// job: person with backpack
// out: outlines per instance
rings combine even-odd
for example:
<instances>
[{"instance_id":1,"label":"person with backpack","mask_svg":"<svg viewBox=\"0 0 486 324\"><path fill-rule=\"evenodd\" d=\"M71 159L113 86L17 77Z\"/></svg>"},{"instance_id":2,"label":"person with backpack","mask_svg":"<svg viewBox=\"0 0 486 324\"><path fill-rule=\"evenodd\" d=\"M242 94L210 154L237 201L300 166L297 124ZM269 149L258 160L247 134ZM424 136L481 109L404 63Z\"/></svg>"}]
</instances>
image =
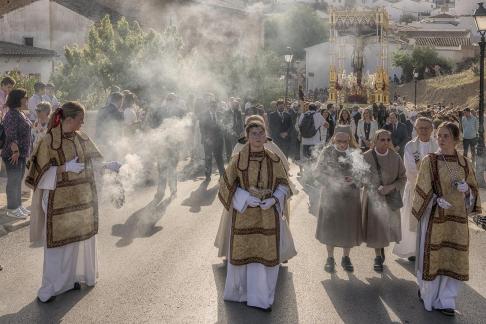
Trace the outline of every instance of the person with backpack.
<instances>
[{"instance_id":1,"label":"person with backpack","mask_svg":"<svg viewBox=\"0 0 486 324\"><path fill-rule=\"evenodd\" d=\"M325 127L327 128L329 125L321 114L317 110L317 105L311 103L308 107L308 111L300 115L298 122L299 130L302 138L303 152L303 156L304 160L312 160L312 152L315 146L321 144L321 136L322 128Z\"/></svg>"}]
</instances>

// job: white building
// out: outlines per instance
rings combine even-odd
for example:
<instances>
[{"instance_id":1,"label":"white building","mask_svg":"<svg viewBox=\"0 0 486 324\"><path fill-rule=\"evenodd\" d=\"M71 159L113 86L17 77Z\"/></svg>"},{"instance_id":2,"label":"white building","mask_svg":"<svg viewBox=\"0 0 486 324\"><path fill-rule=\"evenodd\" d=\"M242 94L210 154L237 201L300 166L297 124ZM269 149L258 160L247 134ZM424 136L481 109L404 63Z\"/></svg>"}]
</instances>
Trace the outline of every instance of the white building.
<instances>
[{"instance_id":1,"label":"white building","mask_svg":"<svg viewBox=\"0 0 486 324\"><path fill-rule=\"evenodd\" d=\"M85 43L85 38L89 29L94 21L107 14L117 18L116 12L94 1L78 0L0 0L0 74L12 70L17 70L24 74L34 74L39 76L42 81L48 81L52 72L55 60L62 59L65 46L76 43L81 45Z\"/></svg>"},{"instance_id":2,"label":"white building","mask_svg":"<svg viewBox=\"0 0 486 324\"><path fill-rule=\"evenodd\" d=\"M454 16L442 13L423 20L419 22L414 22L407 25L397 27L399 37L404 41L408 43L410 49L419 46L434 48L440 56L445 58L454 64L458 63L466 59L475 57L477 53L477 47L473 45L474 33L464 20L458 19Z\"/></svg>"},{"instance_id":3,"label":"white building","mask_svg":"<svg viewBox=\"0 0 486 324\"><path fill-rule=\"evenodd\" d=\"M329 83L329 73L331 61L331 51L329 42L325 42L305 49L306 55L306 77L307 89L324 88L328 87ZM375 43L369 43L365 46L364 53L364 74L369 73L371 74L376 72L378 66L381 65L380 58L381 48L379 44ZM344 58L343 65L347 74L351 73L353 69L352 67L353 41L353 37L343 37L345 45L341 47L344 53L343 58ZM396 73L399 78L401 75L401 69L391 67L391 61L392 53L400 48L400 44L390 43L388 46L388 72L391 77Z\"/></svg>"}]
</instances>

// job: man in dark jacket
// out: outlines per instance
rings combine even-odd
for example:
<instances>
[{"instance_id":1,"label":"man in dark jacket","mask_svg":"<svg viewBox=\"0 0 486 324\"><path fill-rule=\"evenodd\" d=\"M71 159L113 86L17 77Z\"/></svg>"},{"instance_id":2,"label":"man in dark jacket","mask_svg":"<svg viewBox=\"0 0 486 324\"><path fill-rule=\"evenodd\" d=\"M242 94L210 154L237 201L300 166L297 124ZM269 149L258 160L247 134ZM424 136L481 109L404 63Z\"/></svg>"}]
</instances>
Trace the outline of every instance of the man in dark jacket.
<instances>
[{"instance_id":1,"label":"man in dark jacket","mask_svg":"<svg viewBox=\"0 0 486 324\"><path fill-rule=\"evenodd\" d=\"M391 136L393 145L397 153L403 158L404 150L405 146L408 141L408 135L407 128L405 124L399 122L396 113L392 112L389 116L389 123L384 126L384 130L385 129L391 132Z\"/></svg>"},{"instance_id":2,"label":"man in dark jacket","mask_svg":"<svg viewBox=\"0 0 486 324\"><path fill-rule=\"evenodd\" d=\"M272 139L279 147L286 156L288 156L290 141L289 133L290 133L292 125L292 121L291 117L288 113L284 111L285 108L283 100L277 100L277 110L273 112L269 115L269 119L270 133Z\"/></svg>"},{"instance_id":3,"label":"man in dark jacket","mask_svg":"<svg viewBox=\"0 0 486 324\"><path fill-rule=\"evenodd\" d=\"M299 134L296 128L296 125L300 115L299 106L298 102L294 102L291 106L288 112L291 118L291 124L292 126L289 133L290 144L289 149L289 157L294 161L300 160L300 143Z\"/></svg>"},{"instance_id":4,"label":"man in dark jacket","mask_svg":"<svg viewBox=\"0 0 486 324\"><path fill-rule=\"evenodd\" d=\"M223 159L224 135L222 124L222 113L217 108L217 103L216 98L212 95L208 95L208 107L207 111L201 114L199 119L201 136L202 139L205 157L205 171L206 181L211 180L212 168L212 159L214 155L220 176L224 175L224 163Z\"/></svg>"},{"instance_id":5,"label":"man in dark jacket","mask_svg":"<svg viewBox=\"0 0 486 324\"><path fill-rule=\"evenodd\" d=\"M385 106L381 103L380 104L378 108L377 117L378 128L384 128L385 124L388 117L388 113Z\"/></svg>"},{"instance_id":6,"label":"man in dark jacket","mask_svg":"<svg viewBox=\"0 0 486 324\"><path fill-rule=\"evenodd\" d=\"M240 103L234 98L230 98L227 108L224 113L224 119L225 135L224 139L225 145L225 150L227 162L229 162L234 147L237 141L242 135L244 131L244 127L243 116L240 107Z\"/></svg>"},{"instance_id":7,"label":"man in dark jacket","mask_svg":"<svg viewBox=\"0 0 486 324\"><path fill-rule=\"evenodd\" d=\"M122 124L124 117L121 107L123 102L123 96L120 92L115 92L110 95L108 102L106 106L100 109L97 115L96 126L96 137L100 143L108 144L111 139L116 137L114 135L119 135L118 130L121 129Z\"/></svg>"}]
</instances>

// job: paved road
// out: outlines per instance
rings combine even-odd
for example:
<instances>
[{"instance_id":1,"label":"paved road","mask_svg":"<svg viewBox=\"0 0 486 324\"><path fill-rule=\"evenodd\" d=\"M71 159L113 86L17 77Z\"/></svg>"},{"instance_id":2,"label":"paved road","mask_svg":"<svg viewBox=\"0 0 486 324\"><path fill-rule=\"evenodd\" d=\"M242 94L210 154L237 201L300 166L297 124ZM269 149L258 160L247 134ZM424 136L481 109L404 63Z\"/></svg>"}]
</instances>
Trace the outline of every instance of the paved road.
<instances>
[{"instance_id":1,"label":"paved road","mask_svg":"<svg viewBox=\"0 0 486 324\"><path fill-rule=\"evenodd\" d=\"M66 293L50 304L39 304L35 299L41 279L43 248L29 246L27 227L0 239L0 262L5 268L0 274L0 323L136 323L396 323L486 323L486 264L484 256L486 245L486 233L471 230L471 281L464 285L458 299L458 316L454 319L448 319L439 314L425 312L416 298L417 287L411 273L413 266L388 254L385 273L379 275L372 270L373 250L362 247L353 250L351 256L355 266L355 274L346 274L339 266L337 274L331 275L324 272L325 250L314 238L316 218L308 213L307 196L302 190L291 202L291 227L299 254L286 265L281 267L273 312L268 314L234 303L225 303L222 298L225 276L225 267L217 257L213 242L217 229L222 207L217 198L216 179L205 187L200 179L180 182L178 197L156 208L150 205L155 189L151 187L132 193L120 211L103 202L98 239L99 281L95 288L84 288L80 291Z\"/></svg>"}]
</instances>

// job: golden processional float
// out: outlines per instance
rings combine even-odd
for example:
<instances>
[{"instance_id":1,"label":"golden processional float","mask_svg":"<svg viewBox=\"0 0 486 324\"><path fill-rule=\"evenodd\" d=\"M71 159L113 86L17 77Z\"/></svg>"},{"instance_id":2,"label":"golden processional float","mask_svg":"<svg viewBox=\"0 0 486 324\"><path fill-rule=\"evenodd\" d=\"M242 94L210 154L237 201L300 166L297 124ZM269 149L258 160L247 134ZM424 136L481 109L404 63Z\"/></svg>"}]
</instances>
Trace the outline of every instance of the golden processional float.
<instances>
[{"instance_id":1,"label":"golden processional float","mask_svg":"<svg viewBox=\"0 0 486 324\"><path fill-rule=\"evenodd\" d=\"M331 62L328 92L330 102L339 103L357 103L362 104L385 103L389 102L388 55L388 45L387 36L389 29L389 19L386 10L382 8L361 11L353 10L338 10L330 8L330 36ZM380 50L378 57L376 73L364 75L364 52L365 44L378 43ZM352 73L346 74L344 63L345 51L345 36L354 36L354 46L352 60Z\"/></svg>"}]
</instances>

